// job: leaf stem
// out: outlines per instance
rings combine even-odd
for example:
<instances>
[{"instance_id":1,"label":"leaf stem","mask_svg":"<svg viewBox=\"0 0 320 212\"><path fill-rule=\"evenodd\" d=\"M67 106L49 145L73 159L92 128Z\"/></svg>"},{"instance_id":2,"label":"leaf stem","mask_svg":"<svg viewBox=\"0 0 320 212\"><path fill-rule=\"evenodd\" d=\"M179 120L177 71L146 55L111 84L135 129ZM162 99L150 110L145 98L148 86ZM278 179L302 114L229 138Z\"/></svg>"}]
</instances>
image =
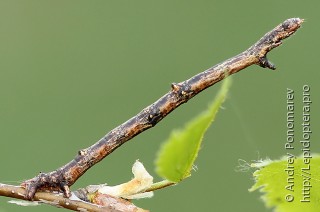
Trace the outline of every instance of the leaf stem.
<instances>
[{"instance_id":1,"label":"leaf stem","mask_svg":"<svg viewBox=\"0 0 320 212\"><path fill-rule=\"evenodd\" d=\"M158 182L151 185L152 186L145 191L146 192L148 192L157 190L170 186L177 185L175 184L177 183L173 182L167 180L163 180L163 181Z\"/></svg>"}]
</instances>

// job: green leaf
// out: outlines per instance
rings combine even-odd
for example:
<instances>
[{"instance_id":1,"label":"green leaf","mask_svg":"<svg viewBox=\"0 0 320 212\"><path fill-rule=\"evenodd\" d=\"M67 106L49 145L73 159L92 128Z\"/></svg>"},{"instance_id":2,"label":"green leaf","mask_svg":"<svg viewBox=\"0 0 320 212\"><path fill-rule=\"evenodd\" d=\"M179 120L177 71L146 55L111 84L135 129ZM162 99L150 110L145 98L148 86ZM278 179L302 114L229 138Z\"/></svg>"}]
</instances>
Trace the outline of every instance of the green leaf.
<instances>
[{"instance_id":1,"label":"green leaf","mask_svg":"<svg viewBox=\"0 0 320 212\"><path fill-rule=\"evenodd\" d=\"M248 191L254 191L258 189L264 193L262 197L267 207L274 207L276 212L315 212L319 211L320 205L320 155L315 155L308 161L302 157L296 158L289 154L280 160L272 161L271 160L253 164L250 166L260 168L253 174L256 180L255 185Z\"/></svg>"},{"instance_id":2,"label":"green leaf","mask_svg":"<svg viewBox=\"0 0 320 212\"><path fill-rule=\"evenodd\" d=\"M208 109L187 124L183 129L179 130L174 130L171 134L169 138L163 144L159 151L158 156L156 160L156 172L162 177L170 181L174 182L178 182L189 176L195 160L199 152L203 136L206 131L215 117L218 110L225 99L231 81L228 77L228 79L224 80L223 84L221 88L213 102L209 105Z\"/></svg>"}]
</instances>

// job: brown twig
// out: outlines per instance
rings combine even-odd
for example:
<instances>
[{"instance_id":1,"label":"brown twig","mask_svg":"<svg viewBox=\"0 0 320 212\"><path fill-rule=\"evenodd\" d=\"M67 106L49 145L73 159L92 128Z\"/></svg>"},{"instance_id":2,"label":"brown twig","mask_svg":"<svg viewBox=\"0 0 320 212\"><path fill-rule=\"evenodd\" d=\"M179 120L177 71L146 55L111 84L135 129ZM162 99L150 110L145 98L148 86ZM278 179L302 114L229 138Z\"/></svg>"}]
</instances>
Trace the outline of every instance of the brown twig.
<instances>
[{"instance_id":1,"label":"brown twig","mask_svg":"<svg viewBox=\"0 0 320 212\"><path fill-rule=\"evenodd\" d=\"M189 100L197 94L223 79L227 76L235 73L251 65L256 64L264 68L275 69L274 65L268 61L266 56L269 51L282 44L282 40L295 33L304 21L298 18L292 18L285 21L266 34L257 42L247 50L225 61L214 66L203 72L198 74L187 80L180 83L172 83L170 91L154 103L144 109L138 114L121 125L112 130L91 147L79 151L78 155L70 162L55 171L48 173L42 173L35 177L22 183L22 186L26 188L26 199L32 199L37 191L45 189L63 191L66 197L70 196L69 186L73 185L79 177L81 177L86 171L104 158L124 143L144 131L154 126L176 108Z\"/></svg>"},{"instance_id":2,"label":"brown twig","mask_svg":"<svg viewBox=\"0 0 320 212\"><path fill-rule=\"evenodd\" d=\"M104 204L108 203L107 206L102 206L94 204L89 203L84 201L65 198L60 194L50 192L37 192L34 196L34 201L38 201L40 203L48 204L59 207L62 207L70 210L77 211L106 212L145 212L147 211L137 207L132 203L123 199L119 198L112 197L107 195L104 195L105 198L101 201L104 201ZM13 198L17 199L26 200L25 197L26 193L25 189L21 188L21 187L4 184L0 184L0 196L4 196Z\"/></svg>"}]
</instances>

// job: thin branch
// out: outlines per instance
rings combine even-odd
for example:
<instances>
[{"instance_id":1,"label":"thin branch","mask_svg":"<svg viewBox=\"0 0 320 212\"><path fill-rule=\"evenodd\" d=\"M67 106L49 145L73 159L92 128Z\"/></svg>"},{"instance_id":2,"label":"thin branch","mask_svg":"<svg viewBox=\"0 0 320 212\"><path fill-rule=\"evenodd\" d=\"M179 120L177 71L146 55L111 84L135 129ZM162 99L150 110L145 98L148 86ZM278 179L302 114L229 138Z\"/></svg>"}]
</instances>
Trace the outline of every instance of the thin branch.
<instances>
[{"instance_id":1,"label":"thin branch","mask_svg":"<svg viewBox=\"0 0 320 212\"><path fill-rule=\"evenodd\" d=\"M105 198L103 199L104 203L108 202L108 206L102 206L79 200L64 198L61 194L55 193L49 192L51 193L45 192L37 192L34 197L34 201L38 201L39 203L48 204L58 207L62 207L70 210L77 211L81 211L102 212L100 211L109 212L145 212L147 211L137 207L132 203L123 199L109 196L105 195ZM25 189L21 188L21 187L4 184L0 184L0 196L4 196L13 198L17 199L26 200L25 197L26 193Z\"/></svg>"},{"instance_id":2,"label":"thin branch","mask_svg":"<svg viewBox=\"0 0 320 212\"><path fill-rule=\"evenodd\" d=\"M69 186L73 185L79 177L80 177L90 168L107 156L124 143L144 131L154 126L180 105L186 102L199 93L216 83L222 80L227 76L236 73L245 68L254 64L258 65L265 68L275 69L274 65L268 61L266 56L269 51L282 44L282 40L295 33L304 21L299 18L293 18L285 21L266 34L257 42L245 51L225 61L214 66L203 72L198 74L187 80L179 83L172 83L170 91L154 103L144 109L134 117L112 130L91 147L79 151L77 156L71 161L62 167L50 173L42 173L35 177L22 183L22 187L27 189L26 199L33 199L36 191L45 189L62 191L66 197L70 196Z\"/></svg>"}]
</instances>

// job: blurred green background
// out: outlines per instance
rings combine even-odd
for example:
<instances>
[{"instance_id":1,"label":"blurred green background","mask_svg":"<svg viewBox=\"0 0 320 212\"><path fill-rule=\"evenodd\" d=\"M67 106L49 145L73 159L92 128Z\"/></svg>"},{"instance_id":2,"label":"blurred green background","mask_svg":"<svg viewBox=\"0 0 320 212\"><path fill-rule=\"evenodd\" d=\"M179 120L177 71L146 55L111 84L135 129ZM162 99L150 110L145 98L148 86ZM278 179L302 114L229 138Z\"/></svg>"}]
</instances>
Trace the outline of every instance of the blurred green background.
<instances>
[{"instance_id":1,"label":"blurred green background","mask_svg":"<svg viewBox=\"0 0 320 212\"><path fill-rule=\"evenodd\" d=\"M0 182L15 184L35 176L40 171L46 172L54 170L73 159L79 149L88 147L109 131L136 114L168 91L172 82L180 82L246 49L267 32L287 18L296 17L306 18L306 22L299 32L270 53L269 59L277 65L277 72L253 66L233 76L233 84L229 97L205 137L202 149L196 163L198 169L191 177L177 186L158 191L153 198L134 202L140 207L154 211L267 211L257 192L247 192L253 183L252 170L238 172L239 159L250 162L263 158L277 159L288 152L284 148L286 137L286 88L294 89L296 96L296 154L300 154L302 85L307 84L311 87L312 103L312 150L319 153L319 127L319 80L318 55L320 31L319 1L194 1L152 1L148 0L128 1L113 0L109 1L35 1L1 0L0 6ZM205 108L213 98L220 85L216 85L202 93L175 111L155 127L134 138L87 172L71 189L99 183L119 184L132 178L131 167L136 159L140 159L155 177L153 162L161 142L166 139L172 129L180 127ZM8 198L0 197L0 212L15 211L60 211L52 206L24 207L8 204Z\"/></svg>"}]
</instances>

